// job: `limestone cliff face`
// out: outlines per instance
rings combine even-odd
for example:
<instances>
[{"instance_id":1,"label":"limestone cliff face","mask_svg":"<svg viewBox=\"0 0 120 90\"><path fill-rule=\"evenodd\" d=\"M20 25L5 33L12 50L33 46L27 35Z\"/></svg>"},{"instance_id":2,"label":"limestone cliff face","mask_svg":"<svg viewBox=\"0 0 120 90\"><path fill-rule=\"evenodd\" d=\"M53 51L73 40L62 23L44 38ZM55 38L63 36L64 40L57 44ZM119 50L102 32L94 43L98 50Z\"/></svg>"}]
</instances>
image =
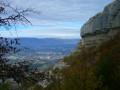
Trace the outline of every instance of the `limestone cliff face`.
<instances>
[{"instance_id":1,"label":"limestone cliff face","mask_svg":"<svg viewBox=\"0 0 120 90\"><path fill-rule=\"evenodd\" d=\"M120 0L117 0L113 2L108 5L104 8L103 12L101 12L97 14L91 18L90 17L89 21L82 26L80 36L81 34L82 40L79 41L77 46L73 52L79 51L83 46L88 47L95 44L96 45L105 40L109 40L107 39L114 37L115 34L120 31Z\"/></svg>"},{"instance_id":2,"label":"limestone cliff face","mask_svg":"<svg viewBox=\"0 0 120 90\"><path fill-rule=\"evenodd\" d=\"M120 27L120 0L118 0L114 1L114 2L110 4L105 7L103 12L101 12L89 19L89 20L86 24L85 23L81 29L81 36L84 37L91 34L97 33L101 33L106 32L106 30L113 28Z\"/></svg>"}]
</instances>

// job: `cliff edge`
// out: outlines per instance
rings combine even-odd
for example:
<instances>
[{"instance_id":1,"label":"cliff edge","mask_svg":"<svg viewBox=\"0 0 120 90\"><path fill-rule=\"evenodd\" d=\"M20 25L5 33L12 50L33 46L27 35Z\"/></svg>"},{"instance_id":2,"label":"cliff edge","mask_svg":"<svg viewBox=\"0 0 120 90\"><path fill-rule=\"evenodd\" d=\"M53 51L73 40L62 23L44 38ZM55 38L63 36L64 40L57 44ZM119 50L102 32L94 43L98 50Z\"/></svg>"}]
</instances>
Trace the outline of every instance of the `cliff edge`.
<instances>
[{"instance_id":1,"label":"cliff edge","mask_svg":"<svg viewBox=\"0 0 120 90\"><path fill-rule=\"evenodd\" d=\"M82 26L80 36L81 34L82 40L79 41L77 45L77 46L73 52L81 51L80 50L84 45L84 47L88 47L92 45L97 45L101 42L109 39L113 37L114 37L115 34L120 31L120 0L115 0L115 1L106 6L103 11L97 14L88 20L88 22L87 22Z\"/></svg>"}]
</instances>

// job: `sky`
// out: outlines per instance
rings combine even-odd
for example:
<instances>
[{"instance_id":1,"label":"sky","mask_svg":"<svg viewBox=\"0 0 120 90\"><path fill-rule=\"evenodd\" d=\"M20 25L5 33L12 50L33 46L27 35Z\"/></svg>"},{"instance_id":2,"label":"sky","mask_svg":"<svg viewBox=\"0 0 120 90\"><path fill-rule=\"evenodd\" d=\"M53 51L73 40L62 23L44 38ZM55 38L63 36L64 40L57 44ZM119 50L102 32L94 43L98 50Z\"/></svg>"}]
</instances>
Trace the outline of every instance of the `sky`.
<instances>
[{"instance_id":1,"label":"sky","mask_svg":"<svg viewBox=\"0 0 120 90\"><path fill-rule=\"evenodd\" d=\"M27 16L26 17L31 21L32 25L25 25L27 26L20 25L16 25L16 29L14 28L9 29L11 30L6 30L2 27L0 27L0 32L1 36L8 37L22 37L47 38L80 38L80 29L84 23L88 21L90 17L91 17L100 12L103 11L104 7L111 2L115 1L113 0L8 0L13 7L27 8L34 8L35 10L40 12L40 14L30 14ZM8 12L9 13L10 13L9 9Z\"/></svg>"}]
</instances>

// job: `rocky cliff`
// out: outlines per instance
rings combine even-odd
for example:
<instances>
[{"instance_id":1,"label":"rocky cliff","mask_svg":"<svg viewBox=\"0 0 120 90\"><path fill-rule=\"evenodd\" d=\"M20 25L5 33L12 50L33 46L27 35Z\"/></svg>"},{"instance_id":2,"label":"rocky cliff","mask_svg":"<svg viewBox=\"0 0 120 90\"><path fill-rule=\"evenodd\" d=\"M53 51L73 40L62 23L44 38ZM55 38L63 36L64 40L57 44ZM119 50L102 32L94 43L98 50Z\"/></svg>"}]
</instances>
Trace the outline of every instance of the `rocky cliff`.
<instances>
[{"instance_id":1,"label":"rocky cliff","mask_svg":"<svg viewBox=\"0 0 120 90\"><path fill-rule=\"evenodd\" d=\"M84 47L88 47L92 45L97 45L101 42L109 39L113 37L114 37L115 34L120 31L120 0L117 0L113 2L108 5L104 8L103 12L101 12L97 14L88 20L88 22L87 22L82 26L80 36L81 34L82 40L79 41L77 46L73 52L80 51L80 50L84 45Z\"/></svg>"}]
</instances>

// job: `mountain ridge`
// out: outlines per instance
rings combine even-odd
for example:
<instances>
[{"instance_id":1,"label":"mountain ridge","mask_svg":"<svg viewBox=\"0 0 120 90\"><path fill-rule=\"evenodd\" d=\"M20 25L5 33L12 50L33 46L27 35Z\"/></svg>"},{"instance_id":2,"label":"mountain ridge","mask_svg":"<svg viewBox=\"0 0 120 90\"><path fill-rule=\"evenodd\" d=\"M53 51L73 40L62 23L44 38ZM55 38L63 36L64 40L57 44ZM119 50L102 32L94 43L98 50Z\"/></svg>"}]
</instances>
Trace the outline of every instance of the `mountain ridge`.
<instances>
[{"instance_id":1,"label":"mountain ridge","mask_svg":"<svg viewBox=\"0 0 120 90\"><path fill-rule=\"evenodd\" d=\"M18 42L21 44L18 46L23 46L31 48L32 47L47 47L60 46L66 46L64 45L68 46L71 45L69 46L73 45L75 47L77 43L80 39L65 39L51 38L41 38L43 39L35 38L18 38ZM14 38L8 38L8 40L14 40Z\"/></svg>"}]
</instances>

